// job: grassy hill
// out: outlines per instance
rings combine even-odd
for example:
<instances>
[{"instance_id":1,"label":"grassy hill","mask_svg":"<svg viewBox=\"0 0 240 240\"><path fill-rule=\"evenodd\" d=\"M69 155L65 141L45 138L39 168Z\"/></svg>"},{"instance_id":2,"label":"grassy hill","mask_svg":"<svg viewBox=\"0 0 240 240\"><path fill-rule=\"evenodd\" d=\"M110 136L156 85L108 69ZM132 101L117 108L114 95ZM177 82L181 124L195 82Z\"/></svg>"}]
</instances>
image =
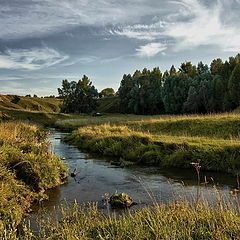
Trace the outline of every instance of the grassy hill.
<instances>
[{"instance_id":1,"label":"grassy hill","mask_svg":"<svg viewBox=\"0 0 240 240\"><path fill-rule=\"evenodd\" d=\"M38 98L26 97L11 95L0 95L0 120L28 120L32 122L39 123L45 125L49 125L53 124L56 120L60 119L64 119L70 116L69 115L60 113L61 100L53 98Z\"/></svg>"},{"instance_id":2,"label":"grassy hill","mask_svg":"<svg viewBox=\"0 0 240 240\"><path fill-rule=\"evenodd\" d=\"M42 98L24 97L20 97L13 95L0 95L0 109L4 109L8 108L13 109L23 109L33 111L55 112L60 112L60 110L61 100L54 98Z\"/></svg>"}]
</instances>

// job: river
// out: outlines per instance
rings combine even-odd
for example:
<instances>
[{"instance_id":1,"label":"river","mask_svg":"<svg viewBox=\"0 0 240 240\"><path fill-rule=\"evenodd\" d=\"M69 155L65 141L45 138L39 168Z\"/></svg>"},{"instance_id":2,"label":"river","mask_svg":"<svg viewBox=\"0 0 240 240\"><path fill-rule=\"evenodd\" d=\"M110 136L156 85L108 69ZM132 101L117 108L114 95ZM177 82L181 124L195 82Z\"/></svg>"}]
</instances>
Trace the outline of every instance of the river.
<instances>
[{"instance_id":1,"label":"river","mask_svg":"<svg viewBox=\"0 0 240 240\"><path fill-rule=\"evenodd\" d=\"M215 202L216 198L216 192L213 187L215 184L220 194L228 198L230 190L236 186L236 178L231 175L222 173L206 172L201 172L201 182L205 182L205 177L209 184L201 184L199 188L195 169L160 169L156 167L148 167L138 166L123 168L114 166L104 159L95 157L81 151L77 147L67 144L62 141L66 133L51 130L51 134L49 136L49 140L51 144L51 150L58 156L63 158L69 169L68 183L48 191L49 200L44 201L40 204L33 206L33 211L31 215L32 222L42 213L46 213L50 215L56 214L56 209L61 205L67 203L72 203L76 200L78 203L91 202L97 202L100 209L105 210L107 209L103 196L110 195L116 192L120 193L124 192L130 195L138 204L132 209L150 205L155 201L162 203L166 203L175 200L185 198L195 201L199 189L202 197L211 202ZM76 178L72 178L70 174L74 169L78 170Z\"/></svg>"}]
</instances>

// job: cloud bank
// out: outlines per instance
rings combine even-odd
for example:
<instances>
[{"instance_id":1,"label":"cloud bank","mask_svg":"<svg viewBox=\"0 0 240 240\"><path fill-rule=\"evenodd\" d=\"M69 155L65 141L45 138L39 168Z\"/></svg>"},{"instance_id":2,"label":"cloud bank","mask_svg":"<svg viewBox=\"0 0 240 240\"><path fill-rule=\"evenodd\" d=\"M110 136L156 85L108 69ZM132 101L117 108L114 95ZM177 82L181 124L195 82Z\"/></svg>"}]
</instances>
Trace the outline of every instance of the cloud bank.
<instances>
[{"instance_id":1,"label":"cloud bank","mask_svg":"<svg viewBox=\"0 0 240 240\"><path fill-rule=\"evenodd\" d=\"M2 0L0 4L0 26L1 30L0 34L0 38L5 39L23 38L27 36L31 36L51 34L54 32L62 31L70 27L83 26L105 26L111 24L118 24L135 23L139 21L143 16L159 14L162 10L156 7L158 0L152 0L150 5L148 0L121 0L123 1L115 0L46 0L21 0L21 2L18 0Z\"/></svg>"},{"instance_id":2,"label":"cloud bank","mask_svg":"<svg viewBox=\"0 0 240 240\"><path fill-rule=\"evenodd\" d=\"M238 0L217 0L207 4L207 1L193 0L180 0L178 1L171 1L172 8L178 10L174 13L170 13L161 20L154 23L141 25L137 24L133 25L124 26L120 29L114 29L110 31L110 34L114 34L127 37L128 38L134 38L138 40L155 41L165 39L168 43L168 48L171 48L175 51L179 51L204 45L208 46L212 45L216 46L223 51L240 51L240 33L239 31L240 25L236 18L240 5ZM238 10L234 11L233 6Z\"/></svg>"}]
</instances>

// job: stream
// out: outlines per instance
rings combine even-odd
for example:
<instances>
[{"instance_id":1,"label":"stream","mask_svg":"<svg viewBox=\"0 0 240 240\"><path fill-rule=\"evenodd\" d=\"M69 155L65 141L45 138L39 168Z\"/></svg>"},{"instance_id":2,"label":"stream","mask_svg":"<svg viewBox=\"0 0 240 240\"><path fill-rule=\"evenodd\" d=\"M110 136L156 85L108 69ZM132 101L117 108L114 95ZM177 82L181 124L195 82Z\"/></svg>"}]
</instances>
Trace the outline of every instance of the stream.
<instances>
[{"instance_id":1,"label":"stream","mask_svg":"<svg viewBox=\"0 0 240 240\"><path fill-rule=\"evenodd\" d=\"M58 156L63 158L69 169L68 183L53 189L46 192L50 199L32 207L33 211L31 214L30 219L33 225L37 217L46 212L50 216L56 214L56 209L66 202L72 204L75 200L79 203L90 202L98 202L98 207L104 211L107 209L103 195L110 195L116 192L120 193L124 192L130 195L138 205L132 207L133 209L142 207L148 205L152 205L154 201L165 203L182 198L186 198L192 201L196 198L199 187L201 196L211 202L216 202L216 192L213 187L215 185L220 193L228 198L230 190L236 187L236 178L228 174L212 172L201 172L201 182L208 181L207 185L202 184L198 187L197 175L194 168L190 169L160 169L156 167L148 167L138 166L123 168L114 166L104 159L92 156L79 150L77 147L67 144L62 141L66 134L52 129L49 138L51 145L51 150ZM76 167L77 173L76 178L72 178L70 174Z\"/></svg>"}]
</instances>

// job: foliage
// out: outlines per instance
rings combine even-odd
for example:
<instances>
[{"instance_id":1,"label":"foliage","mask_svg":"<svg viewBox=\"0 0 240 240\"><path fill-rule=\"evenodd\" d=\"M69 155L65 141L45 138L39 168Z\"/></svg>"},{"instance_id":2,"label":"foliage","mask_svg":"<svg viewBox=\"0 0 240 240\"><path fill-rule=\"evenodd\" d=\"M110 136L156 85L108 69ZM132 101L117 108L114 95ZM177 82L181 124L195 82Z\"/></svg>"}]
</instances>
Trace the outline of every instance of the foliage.
<instances>
[{"instance_id":1,"label":"foliage","mask_svg":"<svg viewBox=\"0 0 240 240\"><path fill-rule=\"evenodd\" d=\"M232 108L236 108L236 107L240 106L240 61L235 67L230 77L228 84L229 95L229 99L231 103Z\"/></svg>"},{"instance_id":2,"label":"foliage","mask_svg":"<svg viewBox=\"0 0 240 240\"><path fill-rule=\"evenodd\" d=\"M184 102L188 99L189 80L185 75L181 74L173 76L170 76L165 80L162 95L162 97L166 113L176 114L178 113L182 113L183 111L183 106Z\"/></svg>"},{"instance_id":3,"label":"foliage","mask_svg":"<svg viewBox=\"0 0 240 240\"><path fill-rule=\"evenodd\" d=\"M115 94L115 92L113 88L106 88L104 89L100 92L100 95L103 97L113 97Z\"/></svg>"},{"instance_id":4,"label":"foliage","mask_svg":"<svg viewBox=\"0 0 240 240\"><path fill-rule=\"evenodd\" d=\"M58 88L59 95L62 100L63 98L63 104L61 110L65 113L89 113L97 108L97 101L98 93L96 89L92 84L89 79L85 74L82 79L77 82L73 81L69 82L68 80L63 80L62 83L62 88Z\"/></svg>"},{"instance_id":5,"label":"foliage","mask_svg":"<svg viewBox=\"0 0 240 240\"><path fill-rule=\"evenodd\" d=\"M119 105L121 113L147 114L172 113L170 114L189 113L209 113L218 112L231 111L240 106L239 92L240 90L240 53L237 56L228 58L230 59L224 62L220 59L214 59L211 64L210 70L208 66L200 61L196 67L190 62L182 63L178 71L172 65L169 71L165 71L163 75L157 67L151 71L145 68L141 73L138 69L133 75L124 75L119 88Z\"/></svg>"},{"instance_id":6,"label":"foliage","mask_svg":"<svg viewBox=\"0 0 240 240\"><path fill-rule=\"evenodd\" d=\"M163 112L163 105L161 97L162 85L162 74L159 68L154 68L151 72L145 68L141 73L138 69L133 75L134 76L128 75L124 75L119 89L118 91L119 95L119 99L120 111L123 113L146 114L157 114Z\"/></svg>"}]
</instances>

